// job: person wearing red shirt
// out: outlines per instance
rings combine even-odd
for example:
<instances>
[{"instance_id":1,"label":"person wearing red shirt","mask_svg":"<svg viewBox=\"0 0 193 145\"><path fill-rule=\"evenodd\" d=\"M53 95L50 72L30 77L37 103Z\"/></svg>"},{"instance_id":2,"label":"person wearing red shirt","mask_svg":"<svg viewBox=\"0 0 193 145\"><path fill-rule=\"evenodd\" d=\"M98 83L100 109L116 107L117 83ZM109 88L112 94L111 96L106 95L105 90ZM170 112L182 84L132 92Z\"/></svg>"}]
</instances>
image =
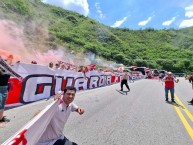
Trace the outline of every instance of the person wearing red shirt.
<instances>
[{"instance_id":1,"label":"person wearing red shirt","mask_svg":"<svg viewBox=\"0 0 193 145\"><path fill-rule=\"evenodd\" d=\"M167 75L163 80L164 83L165 81L165 101L168 101L168 92L170 91L171 96L171 100L174 104L175 103L174 98L174 82L177 83L179 82L179 79L176 79L173 75L172 77L172 73L170 72L168 72Z\"/></svg>"}]
</instances>

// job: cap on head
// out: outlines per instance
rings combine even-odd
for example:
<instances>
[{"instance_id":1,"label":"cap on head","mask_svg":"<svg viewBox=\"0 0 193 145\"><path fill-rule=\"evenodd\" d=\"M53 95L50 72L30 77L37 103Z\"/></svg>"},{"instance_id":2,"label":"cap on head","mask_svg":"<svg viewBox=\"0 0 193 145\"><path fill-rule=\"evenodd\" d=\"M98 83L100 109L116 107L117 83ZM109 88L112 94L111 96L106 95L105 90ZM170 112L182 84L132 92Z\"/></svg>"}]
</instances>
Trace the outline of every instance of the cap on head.
<instances>
[{"instance_id":1,"label":"cap on head","mask_svg":"<svg viewBox=\"0 0 193 145\"><path fill-rule=\"evenodd\" d=\"M171 72L166 73L169 75L170 75L173 73Z\"/></svg>"}]
</instances>

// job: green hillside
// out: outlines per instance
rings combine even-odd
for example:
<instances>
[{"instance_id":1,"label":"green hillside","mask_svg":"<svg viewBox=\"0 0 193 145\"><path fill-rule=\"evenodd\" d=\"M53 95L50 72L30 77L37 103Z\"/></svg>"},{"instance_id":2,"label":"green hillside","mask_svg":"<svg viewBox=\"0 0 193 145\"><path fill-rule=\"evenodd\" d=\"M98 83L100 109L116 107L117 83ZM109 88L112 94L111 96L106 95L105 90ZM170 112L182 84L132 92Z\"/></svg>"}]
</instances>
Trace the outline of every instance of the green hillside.
<instances>
[{"instance_id":1,"label":"green hillside","mask_svg":"<svg viewBox=\"0 0 193 145\"><path fill-rule=\"evenodd\" d=\"M61 46L65 47L76 52L80 52L84 53L88 52L92 52L108 60L110 60L128 65L146 66L152 68L165 69L174 72L187 72L193 69L193 27L177 30L172 29L166 30L156 30L152 28L148 28L144 30L133 30L126 28L112 28L99 23L91 18L85 17L83 15L60 8L42 3L40 0L0 0L0 15L1 19L7 19L15 21L19 25L27 24L24 31L28 39L33 38L38 41L41 30L40 28L44 27L48 29L49 37L42 43L51 49L56 49ZM39 28L36 28L36 33L31 33L32 23L38 24Z\"/></svg>"}]
</instances>

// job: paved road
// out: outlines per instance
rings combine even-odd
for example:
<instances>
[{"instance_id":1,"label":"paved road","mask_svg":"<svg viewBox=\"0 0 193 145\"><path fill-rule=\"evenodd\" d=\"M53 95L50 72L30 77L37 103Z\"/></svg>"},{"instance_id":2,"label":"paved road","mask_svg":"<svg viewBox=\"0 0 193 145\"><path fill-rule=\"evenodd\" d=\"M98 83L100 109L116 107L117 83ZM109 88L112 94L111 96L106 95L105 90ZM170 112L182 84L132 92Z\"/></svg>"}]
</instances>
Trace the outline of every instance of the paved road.
<instances>
[{"instance_id":1,"label":"paved road","mask_svg":"<svg viewBox=\"0 0 193 145\"><path fill-rule=\"evenodd\" d=\"M157 80L145 80L137 81L134 83L130 83L131 92L126 95L117 92L116 89L120 89L118 84L82 92L78 93L75 99L76 104L84 107L86 111L84 115L80 117L77 113L72 113L65 127L64 133L69 139L74 141L81 145L159 145L193 145L193 105L188 105L187 101L192 99L193 95L193 91L191 85L183 79L180 79L180 83L176 84L176 100L179 105L165 102L164 93L164 88L161 82ZM5 111L8 118L11 118L11 122L4 127L0 129L0 144L8 138L32 118L35 112L42 109L53 100L43 100L38 102L19 107Z\"/></svg>"}]
</instances>

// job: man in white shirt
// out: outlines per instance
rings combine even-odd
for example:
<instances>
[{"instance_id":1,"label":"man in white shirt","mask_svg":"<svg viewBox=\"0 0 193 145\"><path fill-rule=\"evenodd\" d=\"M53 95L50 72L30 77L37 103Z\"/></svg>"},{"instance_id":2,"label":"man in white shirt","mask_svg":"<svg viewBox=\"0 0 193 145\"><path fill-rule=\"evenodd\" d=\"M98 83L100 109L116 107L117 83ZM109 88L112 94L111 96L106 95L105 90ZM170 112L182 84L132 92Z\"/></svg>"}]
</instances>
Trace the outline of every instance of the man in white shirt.
<instances>
[{"instance_id":1,"label":"man in white shirt","mask_svg":"<svg viewBox=\"0 0 193 145\"><path fill-rule=\"evenodd\" d=\"M75 97L76 92L76 88L71 86L65 88L62 100L60 100L64 102L61 104L62 109L58 107L57 111L56 112L51 120L43 134L37 144L38 145L77 145L76 143L72 142L69 141L63 134L63 130L69 116L71 112L75 111L81 115L84 113L84 109L79 107L73 103L72 103ZM62 95L61 94L57 94L54 98L55 99L60 99Z\"/></svg>"}]
</instances>

